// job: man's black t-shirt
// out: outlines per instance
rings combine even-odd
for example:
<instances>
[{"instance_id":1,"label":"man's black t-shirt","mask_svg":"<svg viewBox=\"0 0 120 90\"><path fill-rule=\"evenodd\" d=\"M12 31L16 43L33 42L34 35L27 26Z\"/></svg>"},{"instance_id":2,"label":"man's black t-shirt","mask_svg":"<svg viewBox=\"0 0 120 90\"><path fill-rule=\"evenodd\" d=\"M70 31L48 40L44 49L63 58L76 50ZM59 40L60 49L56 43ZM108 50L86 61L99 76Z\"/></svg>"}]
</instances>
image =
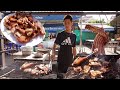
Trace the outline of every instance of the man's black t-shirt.
<instances>
[{"instance_id":1,"label":"man's black t-shirt","mask_svg":"<svg viewBox=\"0 0 120 90\"><path fill-rule=\"evenodd\" d=\"M72 47L75 47L76 45L76 35L72 33L68 33L64 31L63 30L60 34L59 32L55 41L56 44L60 45L60 49L58 53L58 71L62 73L64 73L68 70L67 69L72 62L73 60Z\"/></svg>"}]
</instances>

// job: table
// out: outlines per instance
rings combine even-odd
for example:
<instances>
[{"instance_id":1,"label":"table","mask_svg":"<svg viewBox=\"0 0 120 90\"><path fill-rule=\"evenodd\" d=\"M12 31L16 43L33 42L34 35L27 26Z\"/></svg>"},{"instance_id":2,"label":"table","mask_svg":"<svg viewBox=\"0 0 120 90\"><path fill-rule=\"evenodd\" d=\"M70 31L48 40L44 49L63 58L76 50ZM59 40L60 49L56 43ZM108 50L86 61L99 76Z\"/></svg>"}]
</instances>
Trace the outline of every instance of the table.
<instances>
[{"instance_id":1,"label":"table","mask_svg":"<svg viewBox=\"0 0 120 90\"><path fill-rule=\"evenodd\" d=\"M33 58L35 52L32 52L32 54L28 56L23 56L21 51L13 54L13 55L17 57L14 58L14 60L32 60L37 61L38 60L45 61L47 57L48 55L50 59L49 53L44 54L43 57L44 58Z\"/></svg>"},{"instance_id":2,"label":"table","mask_svg":"<svg viewBox=\"0 0 120 90\"><path fill-rule=\"evenodd\" d=\"M86 41L93 43L95 41L93 40L87 39Z\"/></svg>"},{"instance_id":3,"label":"table","mask_svg":"<svg viewBox=\"0 0 120 90\"><path fill-rule=\"evenodd\" d=\"M87 46L87 47L91 48L94 41L95 40L87 39L85 42L85 46Z\"/></svg>"},{"instance_id":4,"label":"table","mask_svg":"<svg viewBox=\"0 0 120 90\"><path fill-rule=\"evenodd\" d=\"M119 44L120 46L120 41L112 41L112 40L108 42L106 46L112 49L111 50L111 52L113 48L113 52L118 54L117 47ZM88 39L85 41L88 42L91 44L95 41L94 40Z\"/></svg>"},{"instance_id":5,"label":"table","mask_svg":"<svg viewBox=\"0 0 120 90\"><path fill-rule=\"evenodd\" d=\"M110 44L119 44L119 41L111 41L107 42Z\"/></svg>"},{"instance_id":6,"label":"table","mask_svg":"<svg viewBox=\"0 0 120 90\"><path fill-rule=\"evenodd\" d=\"M114 49L114 53L118 53L116 52L117 50L117 46L118 46L120 42L118 41L109 41L107 45L109 48L113 48Z\"/></svg>"},{"instance_id":7,"label":"table","mask_svg":"<svg viewBox=\"0 0 120 90\"><path fill-rule=\"evenodd\" d=\"M6 50L0 51L0 54L5 52L9 51L13 52L11 51L16 51L16 49L10 49Z\"/></svg>"}]
</instances>

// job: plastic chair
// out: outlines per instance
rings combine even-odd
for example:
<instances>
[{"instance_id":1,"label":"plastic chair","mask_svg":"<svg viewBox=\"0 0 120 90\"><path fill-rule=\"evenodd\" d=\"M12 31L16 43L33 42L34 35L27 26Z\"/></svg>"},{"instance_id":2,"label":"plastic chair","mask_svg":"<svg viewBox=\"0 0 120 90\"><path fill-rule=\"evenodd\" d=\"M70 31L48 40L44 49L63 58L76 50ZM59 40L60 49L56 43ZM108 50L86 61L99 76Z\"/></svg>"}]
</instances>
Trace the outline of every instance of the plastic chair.
<instances>
[{"instance_id":1,"label":"plastic chair","mask_svg":"<svg viewBox=\"0 0 120 90\"><path fill-rule=\"evenodd\" d=\"M21 46L22 45L18 45L11 42L7 43L9 44L4 45L4 46L6 50L15 49L17 51L19 51ZM11 51L8 51L5 53L10 54L11 54Z\"/></svg>"}]
</instances>

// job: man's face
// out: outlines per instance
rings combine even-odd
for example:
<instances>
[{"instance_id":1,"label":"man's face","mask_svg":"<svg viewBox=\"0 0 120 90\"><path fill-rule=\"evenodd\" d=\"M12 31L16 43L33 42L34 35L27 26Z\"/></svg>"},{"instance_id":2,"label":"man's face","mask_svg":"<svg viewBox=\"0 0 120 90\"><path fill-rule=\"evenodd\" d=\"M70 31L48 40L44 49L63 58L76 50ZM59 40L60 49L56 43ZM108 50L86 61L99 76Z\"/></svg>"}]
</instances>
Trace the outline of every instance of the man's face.
<instances>
[{"instance_id":1,"label":"man's face","mask_svg":"<svg viewBox=\"0 0 120 90\"><path fill-rule=\"evenodd\" d=\"M72 28L73 22L69 20L71 19L65 19L64 21L64 25L67 30L71 30Z\"/></svg>"}]
</instances>

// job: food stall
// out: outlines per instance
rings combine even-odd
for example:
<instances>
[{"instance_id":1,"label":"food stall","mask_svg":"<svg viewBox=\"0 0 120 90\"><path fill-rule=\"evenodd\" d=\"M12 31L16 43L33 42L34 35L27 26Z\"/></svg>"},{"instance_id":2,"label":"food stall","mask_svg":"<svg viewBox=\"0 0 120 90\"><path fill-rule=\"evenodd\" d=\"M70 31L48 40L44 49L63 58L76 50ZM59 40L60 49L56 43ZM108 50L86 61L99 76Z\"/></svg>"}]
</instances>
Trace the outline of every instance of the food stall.
<instances>
[{"instance_id":1,"label":"food stall","mask_svg":"<svg viewBox=\"0 0 120 90\"><path fill-rule=\"evenodd\" d=\"M27 37L26 41L18 38L16 39L19 41L15 41L15 40L13 37L11 38L11 35L5 37L8 39L12 39L11 40L12 42L20 45L24 47L18 52L13 54L14 57L15 55L15 58L13 58L14 62L14 63L8 66L0 71L0 79L57 79L57 61L52 61L50 57L51 53L51 49L41 48L37 49L36 52L33 52L33 48L28 48L28 46L33 46L37 45L41 42L42 44L45 37L44 34L44 32L40 32L41 36L38 35L38 37L35 35L34 37L36 38L29 38L34 40L30 41L30 43ZM68 72L65 74L63 74L64 77L62 78L67 79L105 79L109 79L113 78L116 79L120 77L119 70L119 65L115 62L119 59L120 55L106 55L104 56L98 57L94 56L93 55L91 59L86 60L86 62L81 63L80 66L76 67L69 67ZM37 14L39 13L40 14L47 15L48 13L53 14L74 14L83 15L83 13L71 12L66 13L56 12L37 12ZM83 57L87 56L87 54L83 54L83 55L78 53L76 57L73 59L75 59L78 57ZM4 28L2 32L5 32L4 29L5 31L5 27L3 22L5 18L4 18L2 22L3 28ZM8 35L9 32L8 31L6 35L6 32L3 36ZM28 36L33 34L29 33L28 32ZM22 30L18 28L20 32ZM17 32L16 34L19 36L19 35ZM45 27L41 27L39 28L43 28ZM24 42L24 44L22 43L20 42ZM6 24L9 23L8 21ZM31 22L30 25L32 26ZM10 19L13 20L13 19L14 18ZM35 13L36 13L36 12L32 12ZM29 16L28 13L27 15ZM23 31L22 33L24 33ZM35 34L37 33L33 33ZM80 35L82 35L81 33ZM39 40L40 42L38 42ZM82 45L81 43L80 45ZM7 25L6 26L7 28Z\"/></svg>"}]
</instances>

